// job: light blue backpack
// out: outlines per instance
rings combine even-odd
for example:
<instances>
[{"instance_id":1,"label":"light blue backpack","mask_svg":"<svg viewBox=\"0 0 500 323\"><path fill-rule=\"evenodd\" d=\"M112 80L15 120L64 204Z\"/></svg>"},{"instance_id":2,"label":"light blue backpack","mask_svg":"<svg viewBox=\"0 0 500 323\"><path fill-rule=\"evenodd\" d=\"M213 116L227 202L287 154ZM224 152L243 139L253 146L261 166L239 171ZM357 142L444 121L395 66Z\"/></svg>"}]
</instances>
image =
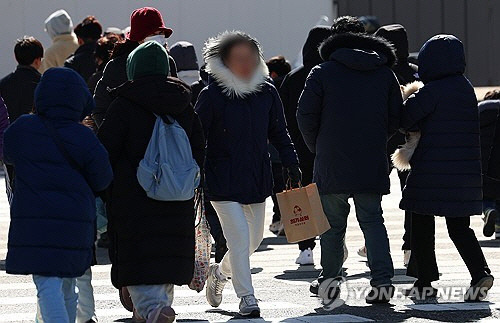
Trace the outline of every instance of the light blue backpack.
<instances>
[{"instance_id":1,"label":"light blue backpack","mask_svg":"<svg viewBox=\"0 0 500 323\"><path fill-rule=\"evenodd\" d=\"M182 127L174 119L167 117L169 123L164 122L162 117L157 116L157 118L150 141L146 150L144 158L140 162L137 171L137 176L139 183L146 192L148 197L156 200L165 201L185 201L194 197L195 189L199 186L200 180L200 169L193 157L190 143L186 133Z\"/></svg>"}]
</instances>

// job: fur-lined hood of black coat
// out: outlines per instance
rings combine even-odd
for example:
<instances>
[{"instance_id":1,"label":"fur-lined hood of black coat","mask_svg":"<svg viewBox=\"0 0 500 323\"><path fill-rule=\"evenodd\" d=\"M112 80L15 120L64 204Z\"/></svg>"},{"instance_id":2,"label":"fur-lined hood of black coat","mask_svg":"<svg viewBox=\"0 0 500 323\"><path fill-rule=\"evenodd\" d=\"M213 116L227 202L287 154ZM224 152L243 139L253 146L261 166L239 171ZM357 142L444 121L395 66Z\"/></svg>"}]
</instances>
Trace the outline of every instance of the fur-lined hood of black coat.
<instances>
[{"instance_id":1,"label":"fur-lined hood of black coat","mask_svg":"<svg viewBox=\"0 0 500 323\"><path fill-rule=\"evenodd\" d=\"M332 60L331 56L337 51L341 49L346 49L362 51L371 54L371 58L375 60L375 53L379 58L379 64L391 67L395 64L397 60L394 48L392 44L383 38L367 34L353 33L343 33L330 36L323 42L319 48L320 54L324 61Z\"/></svg>"}]
</instances>

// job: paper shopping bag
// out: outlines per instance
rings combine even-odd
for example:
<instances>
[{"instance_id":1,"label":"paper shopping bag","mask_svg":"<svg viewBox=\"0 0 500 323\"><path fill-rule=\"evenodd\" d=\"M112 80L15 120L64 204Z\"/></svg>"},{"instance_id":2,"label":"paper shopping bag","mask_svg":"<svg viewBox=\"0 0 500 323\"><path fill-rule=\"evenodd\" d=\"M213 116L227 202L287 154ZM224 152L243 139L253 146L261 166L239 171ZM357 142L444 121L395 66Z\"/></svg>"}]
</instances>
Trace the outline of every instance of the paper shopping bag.
<instances>
[{"instance_id":1,"label":"paper shopping bag","mask_svg":"<svg viewBox=\"0 0 500 323\"><path fill-rule=\"evenodd\" d=\"M314 183L305 187L289 190L276 194L281 214L281 220L283 224L288 242L297 242L312 238L322 234L331 228L324 213L316 184Z\"/></svg>"}]
</instances>

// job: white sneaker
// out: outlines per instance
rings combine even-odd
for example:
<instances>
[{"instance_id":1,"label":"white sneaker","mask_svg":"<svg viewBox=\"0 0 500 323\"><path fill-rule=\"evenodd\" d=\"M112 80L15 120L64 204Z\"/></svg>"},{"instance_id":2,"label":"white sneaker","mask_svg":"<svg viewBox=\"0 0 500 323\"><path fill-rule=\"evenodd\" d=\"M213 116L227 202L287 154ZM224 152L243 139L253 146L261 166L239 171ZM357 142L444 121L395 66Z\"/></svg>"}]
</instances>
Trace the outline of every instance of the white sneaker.
<instances>
[{"instance_id":1,"label":"white sneaker","mask_svg":"<svg viewBox=\"0 0 500 323\"><path fill-rule=\"evenodd\" d=\"M301 265L314 265L313 253L311 249L309 247L308 249L301 251L298 258L296 259L295 263Z\"/></svg>"},{"instance_id":2,"label":"white sneaker","mask_svg":"<svg viewBox=\"0 0 500 323\"><path fill-rule=\"evenodd\" d=\"M411 254L411 250L404 250L404 267L408 267L408 266L410 259Z\"/></svg>"},{"instance_id":3,"label":"white sneaker","mask_svg":"<svg viewBox=\"0 0 500 323\"><path fill-rule=\"evenodd\" d=\"M358 248L357 254L362 257L366 258L367 256L367 251L366 246L361 247L359 250Z\"/></svg>"},{"instance_id":4,"label":"white sneaker","mask_svg":"<svg viewBox=\"0 0 500 323\"><path fill-rule=\"evenodd\" d=\"M249 295L247 296L243 296L240 301L239 308L239 314L246 317L250 317L255 318L260 317L260 308L259 308L257 299L253 295Z\"/></svg>"},{"instance_id":5,"label":"white sneaker","mask_svg":"<svg viewBox=\"0 0 500 323\"><path fill-rule=\"evenodd\" d=\"M221 304L222 300L222 292L226 283L228 279L220 277L220 273L218 273L218 269L219 265L217 264L210 265L208 279L207 278L206 296L207 301L212 307L217 307Z\"/></svg>"},{"instance_id":6,"label":"white sneaker","mask_svg":"<svg viewBox=\"0 0 500 323\"><path fill-rule=\"evenodd\" d=\"M345 263L348 258L348 250L346 246L345 241L343 246L344 252L343 263Z\"/></svg>"}]
</instances>

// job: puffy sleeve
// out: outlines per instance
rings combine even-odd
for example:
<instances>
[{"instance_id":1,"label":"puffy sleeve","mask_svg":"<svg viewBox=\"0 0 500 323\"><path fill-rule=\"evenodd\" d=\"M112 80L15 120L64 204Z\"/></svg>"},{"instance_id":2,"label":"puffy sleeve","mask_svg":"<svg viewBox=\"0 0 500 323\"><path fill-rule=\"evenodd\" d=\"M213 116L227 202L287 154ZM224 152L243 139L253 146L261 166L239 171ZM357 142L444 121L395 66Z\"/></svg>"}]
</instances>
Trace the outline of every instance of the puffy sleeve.
<instances>
[{"instance_id":1,"label":"puffy sleeve","mask_svg":"<svg viewBox=\"0 0 500 323\"><path fill-rule=\"evenodd\" d=\"M437 101L436 100L428 86L425 86L417 92L413 94L404 102L401 114L400 127L403 132L409 131L418 127L419 122L433 112L436 106Z\"/></svg>"},{"instance_id":2,"label":"puffy sleeve","mask_svg":"<svg viewBox=\"0 0 500 323\"><path fill-rule=\"evenodd\" d=\"M108 108L113 100L113 99L108 90L108 88L112 88L116 86L120 85L120 81L113 78L113 74L115 74L113 70L115 67L115 62L112 60L108 62L104 70L101 79L97 83L94 94L94 98L96 106L92 114L92 118L93 117L98 127L100 127L106 115Z\"/></svg>"},{"instance_id":3,"label":"puffy sleeve","mask_svg":"<svg viewBox=\"0 0 500 323\"><path fill-rule=\"evenodd\" d=\"M315 153L316 146L316 142L320 127L320 122L322 110L323 90L320 80L320 71L319 67L315 67L311 71L306 81L304 89L299 100L297 114L297 119L298 125L307 146L311 152Z\"/></svg>"},{"instance_id":4,"label":"puffy sleeve","mask_svg":"<svg viewBox=\"0 0 500 323\"><path fill-rule=\"evenodd\" d=\"M86 175L85 177L89 185L94 192L100 192L105 190L110 184L113 178L112 168L108 158L108 154L106 150L103 146L97 139L94 134L91 134L95 143L87 152L86 156L87 158L84 169Z\"/></svg>"},{"instance_id":5,"label":"puffy sleeve","mask_svg":"<svg viewBox=\"0 0 500 323\"><path fill-rule=\"evenodd\" d=\"M282 102L276 89L272 86L270 90L273 96L273 104L270 110L268 133L268 137L271 144L278 150L282 164L285 167L298 164L298 159L294 147L287 130L284 112Z\"/></svg>"},{"instance_id":6,"label":"puffy sleeve","mask_svg":"<svg viewBox=\"0 0 500 323\"><path fill-rule=\"evenodd\" d=\"M116 99L110 106L106 115L106 119L102 124L98 131L98 137L108 152L111 165L114 166L125 148L125 142L129 128L129 124L125 118L125 115L122 110L120 104L120 99Z\"/></svg>"},{"instance_id":7,"label":"puffy sleeve","mask_svg":"<svg viewBox=\"0 0 500 323\"><path fill-rule=\"evenodd\" d=\"M212 104L210 100L209 89L205 87L200 93L197 101L195 107L195 111L198 115L202 126L205 138L207 137L210 130L213 118L213 113Z\"/></svg>"},{"instance_id":8,"label":"puffy sleeve","mask_svg":"<svg viewBox=\"0 0 500 323\"><path fill-rule=\"evenodd\" d=\"M400 122L401 113L403 102L400 85L394 73L392 73L393 77L390 91L389 95L388 108L388 132L389 136L391 136L398 131Z\"/></svg>"}]
</instances>

